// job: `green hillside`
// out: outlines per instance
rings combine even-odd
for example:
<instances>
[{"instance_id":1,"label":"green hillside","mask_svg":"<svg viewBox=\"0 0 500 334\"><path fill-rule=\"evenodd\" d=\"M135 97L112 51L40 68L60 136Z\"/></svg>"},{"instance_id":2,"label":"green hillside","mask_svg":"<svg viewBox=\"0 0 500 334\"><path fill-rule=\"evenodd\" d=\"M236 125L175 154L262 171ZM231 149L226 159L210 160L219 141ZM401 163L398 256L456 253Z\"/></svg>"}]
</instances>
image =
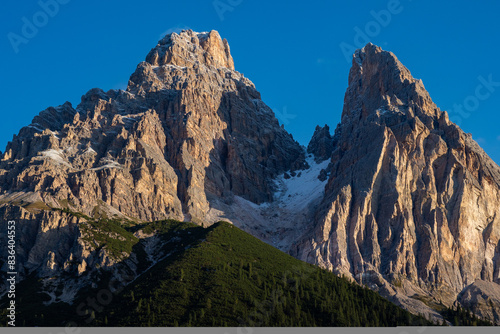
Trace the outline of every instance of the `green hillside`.
<instances>
[{"instance_id":1,"label":"green hillside","mask_svg":"<svg viewBox=\"0 0 500 334\"><path fill-rule=\"evenodd\" d=\"M422 325L427 323L425 319L416 317L389 302L370 290L351 283L331 273L300 261L284 253L227 223L220 222L207 229L191 224L166 222L165 233L172 233L172 227L186 229L200 241L174 258L168 258L156 265L119 295L105 311L96 315L95 325L104 326L377 326Z\"/></svg>"},{"instance_id":2,"label":"green hillside","mask_svg":"<svg viewBox=\"0 0 500 334\"><path fill-rule=\"evenodd\" d=\"M123 236L123 242L139 261L138 271L144 273L119 292L111 294L107 288L112 278L106 271L101 271L95 285L81 291L72 305L57 303L46 306L42 303L49 300L39 280L33 276L17 285L19 293L17 315L17 325L34 326L147 326L370 326L429 325L428 321L403 310L368 289L352 283L329 272L298 260L290 256L225 222L220 222L208 228L204 228L195 224L170 220L118 228L113 221L102 222L109 229ZM146 234L157 234L161 240L161 252L169 255L154 265L148 261L145 246L147 239L132 241L132 233L141 230ZM101 247L123 248L113 240L110 246L106 237L100 239ZM103 291L108 291L108 295L99 294Z\"/></svg>"}]
</instances>

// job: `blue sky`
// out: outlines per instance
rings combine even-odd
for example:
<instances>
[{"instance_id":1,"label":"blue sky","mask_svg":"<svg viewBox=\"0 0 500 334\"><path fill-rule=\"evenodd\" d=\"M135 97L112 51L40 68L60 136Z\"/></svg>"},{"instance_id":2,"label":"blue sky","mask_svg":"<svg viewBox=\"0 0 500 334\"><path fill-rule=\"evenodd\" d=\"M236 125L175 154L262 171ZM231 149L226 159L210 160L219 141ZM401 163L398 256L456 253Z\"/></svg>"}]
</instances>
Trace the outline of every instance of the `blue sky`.
<instances>
[{"instance_id":1,"label":"blue sky","mask_svg":"<svg viewBox=\"0 0 500 334\"><path fill-rule=\"evenodd\" d=\"M357 47L368 40L395 53L416 78L421 78L436 104L442 109L450 111L450 115L465 131L470 133L496 162L500 164L500 64L499 60L500 2L473 3L469 1L439 2L427 0L353 1L262 1L240 0L170 1L24 0L3 4L0 25L0 74L2 79L0 92L2 117L0 124L0 150L4 149L7 141L43 109L70 101L75 107L90 88L99 87L105 90L125 87L130 75L162 35L170 31L188 28L198 31L218 30L229 41L236 68L255 83L265 102L274 109L279 119L301 144L307 144L316 124L329 124L333 130L340 119L350 65L342 50ZM58 7L40 5L59 1ZM34 22L39 26L30 31L27 27Z\"/></svg>"}]
</instances>

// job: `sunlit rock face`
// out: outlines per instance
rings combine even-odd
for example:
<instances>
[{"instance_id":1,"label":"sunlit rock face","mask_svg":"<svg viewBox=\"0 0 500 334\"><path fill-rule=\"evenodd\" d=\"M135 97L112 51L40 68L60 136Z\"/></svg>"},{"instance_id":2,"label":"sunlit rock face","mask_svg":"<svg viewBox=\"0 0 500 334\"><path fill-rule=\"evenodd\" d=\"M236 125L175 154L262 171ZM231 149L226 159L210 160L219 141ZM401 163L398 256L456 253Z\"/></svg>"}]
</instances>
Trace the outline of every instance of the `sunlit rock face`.
<instances>
[{"instance_id":1,"label":"sunlit rock face","mask_svg":"<svg viewBox=\"0 0 500 334\"><path fill-rule=\"evenodd\" d=\"M178 34L173 33L163 38L131 76L126 91L93 89L84 95L76 109L69 103L43 111L9 143L0 163L1 234L8 230L2 225L12 218L18 221L19 253L19 270L24 276L36 271L41 277L67 271L79 276L98 268L110 268L129 255L112 259L107 253L93 254L99 246L86 241L84 221L54 209L64 209L98 219L103 217L139 222L171 218L209 224L215 221L206 215L219 202L230 206L236 196L255 203L272 201L276 186L273 179L280 173L302 169L306 166L304 149L280 126L271 109L261 100L260 95L251 81L235 70L228 43L215 31L199 33L188 30Z\"/></svg>"},{"instance_id":2,"label":"sunlit rock face","mask_svg":"<svg viewBox=\"0 0 500 334\"><path fill-rule=\"evenodd\" d=\"M421 80L415 80L395 55L369 43L354 54L341 122L336 129L333 140L332 166L324 197L312 228L296 246L294 252L299 258L316 264L365 284L415 311L423 310L426 305L408 296L431 296L438 303L453 304L460 292L478 280L500 283L500 168L485 153L472 138L449 120L446 112L440 110L432 101ZM469 289L467 294L473 294L480 289Z\"/></svg>"}]
</instances>

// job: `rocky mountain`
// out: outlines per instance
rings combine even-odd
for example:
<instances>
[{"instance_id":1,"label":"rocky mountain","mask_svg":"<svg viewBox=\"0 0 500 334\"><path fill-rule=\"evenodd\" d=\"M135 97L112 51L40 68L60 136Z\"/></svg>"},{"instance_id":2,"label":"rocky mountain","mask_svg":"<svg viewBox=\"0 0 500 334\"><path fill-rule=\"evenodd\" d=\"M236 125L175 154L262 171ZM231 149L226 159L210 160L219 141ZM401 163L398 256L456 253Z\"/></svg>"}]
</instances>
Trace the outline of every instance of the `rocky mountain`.
<instances>
[{"instance_id":1,"label":"rocky mountain","mask_svg":"<svg viewBox=\"0 0 500 334\"><path fill-rule=\"evenodd\" d=\"M332 165L324 196L315 216L314 225L295 246L295 255L299 258L347 276L370 287L415 312L422 310L425 306L442 304L449 305L459 302L484 315L499 322L500 243L500 168L485 153L471 137L450 121L446 112L439 109L432 101L421 80L416 80L393 54L369 43L354 55L341 121L333 137ZM483 300L474 304L478 298Z\"/></svg>"},{"instance_id":2,"label":"rocky mountain","mask_svg":"<svg viewBox=\"0 0 500 334\"><path fill-rule=\"evenodd\" d=\"M5 243L8 219L17 221L17 262L21 279L39 278L49 303L72 303L79 292L95 284L105 272L128 284L124 277L138 277L149 270L134 249L141 239L150 264L163 259L155 232L130 229L142 223L170 218L206 226L223 219L281 250L367 286L414 313L423 313L441 321L440 308L458 305L471 308L478 315L500 323L500 169L471 138L452 122L432 101L420 80L416 80L394 55L370 44L354 54L341 121L332 135L328 126L317 127L307 148L300 146L276 119L271 109L264 103L252 82L236 71L228 43L216 32L198 33L189 30L171 34L159 41L131 76L126 91L91 89L75 108L69 103L44 110L16 135L0 158L0 241Z\"/></svg>"},{"instance_id":3,"label":"rocky mountain","mask_svg":"<svg viewBox=\"0 0 500 334\"><path fill-rule=\"evenodd\" d=\"M74 109L70 103L43 111L9 143L0 163L1 204L0 212L4 225L8 219L15 219L21 227L19 253L20 272L27 273L36 268L60 268L74 257L83 260L79 223L72 216L49 208L64 209L93 217L105 217L134 221L149 221L167 218L204 222L213 200L231 204L235 195L256 203L271 201L274 191L273 178L286 170L297 170L305 167L305 156L302 148L278 123L272 111L261 99L252 82L235 70L227 41L221 39L217 32L203 33L185 31L179 34L172 33L161 40L132 74L126 91L92 89L82 97L81 103ZM1 225L2 234L7 230Z\"/></svg>"}]
</instances>

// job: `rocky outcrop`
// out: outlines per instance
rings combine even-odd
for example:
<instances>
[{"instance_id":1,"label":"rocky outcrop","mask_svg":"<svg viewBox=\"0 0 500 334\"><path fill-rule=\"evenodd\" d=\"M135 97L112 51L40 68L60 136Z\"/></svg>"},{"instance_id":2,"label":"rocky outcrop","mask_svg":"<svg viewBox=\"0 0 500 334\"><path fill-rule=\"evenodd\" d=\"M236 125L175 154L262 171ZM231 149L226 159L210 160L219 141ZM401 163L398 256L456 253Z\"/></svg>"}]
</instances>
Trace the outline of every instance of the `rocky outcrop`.
<instances>
[{"instance_id":1,"label":"rocky outcrop","mask_svg":"<svg viewBox=\"0 0 500 334\"><path fill-rule=\"evenodd\" d=\"M171 216L178 218L183 218L181 204L177 196L178 177L173 169L164 158L166 139L163 127L156 112L149 110L128 115L115 113L123 105L119 102L102 100L106 93L98 90L90 91L83 100L98 99L96 105L92 107L84 117L81 112L75 111L72 121L52 130L39 128L41 123L32 123L33 137L19 135L9 145L3 159L0 178L3 186L3 193L0 197L9 204L20 202L36 211L41 206L60 208L66 208L92 216L99 215L111 216L116 215L144 220L153 220ZM117 94L127 95L123 92Z\"/></svg>"},{"instance_id":2,"label":"rocky outcrop","mask_svg":"<svg viewBox=\"0 0 500 334\"><path fill-rule=\"evenodd\" d=\"M16 227L16 270L21 280L31 274L35 273L43 287L43 292L52 298L46 303L61 302L71 303L81 288L96 282L101 275L100 270L109 270L119 281L125 273L137 273L137 261L130 253L122 254L113 254L110 249L99 244L95 237L99 231L89 229L87 219L81 216L77 216L60 210L50 210L40 207L35 210L32 203L25 206L11 205L3 205L0 209L0 216L5 217L15 217ZM7 240L7 221L3 220L0 223L0 240ZM0 295L5 294L7 286L1 286ZM5 279L6 270L2 270L1 277Z\"/></svg>"},{"instance_id":3,"label":"rocky outcrop","mask_svg":"<svg viewBox=\"0 0 500 334\"><path fill-rule=\"evenodd\" d=\"M472 284L464 289L461 293L458 298L459 303L464 307L472 311L483 318L490 319L495 323L500 323L500 285L495 283L481 280L477 280Z\"/></svg>"},{"instance_id":4,"label":"rocky outcrop","mask_svg":"<svg viewBox=\"0 0 500 334\"><path fill-rule=\"evenodd\" d=\"M307 152L314 155L316 162L320 162L331 158L331 155L333 151L333 139L330 133L329 126L327 125L320 127L319 124L316 128L307 148Z\"/></svg>"},{"instance_id":5,"label":"rocky outcrop","mask_svg":"<svg viewBox=\"0 0 500 334\"><path fill-rule=\"evenodd\" d=\"M384 51L370 43L354 55L341 121L334 134L333 164L321 206L317 212L314 226L297 245L295 252L298 257L354 279L405 305L414 312L425 305L413 306L403 299L412 296L420 300L423 294L448 305L452 304L463 289L479 280L500 283L500 169L470 137L448 119L448 115L433 103L420 80L416 80L392 53Z\"/></svg>"}]
</instances>

